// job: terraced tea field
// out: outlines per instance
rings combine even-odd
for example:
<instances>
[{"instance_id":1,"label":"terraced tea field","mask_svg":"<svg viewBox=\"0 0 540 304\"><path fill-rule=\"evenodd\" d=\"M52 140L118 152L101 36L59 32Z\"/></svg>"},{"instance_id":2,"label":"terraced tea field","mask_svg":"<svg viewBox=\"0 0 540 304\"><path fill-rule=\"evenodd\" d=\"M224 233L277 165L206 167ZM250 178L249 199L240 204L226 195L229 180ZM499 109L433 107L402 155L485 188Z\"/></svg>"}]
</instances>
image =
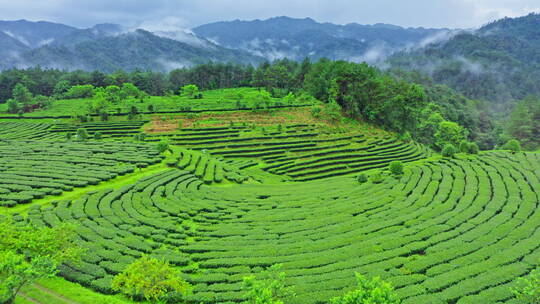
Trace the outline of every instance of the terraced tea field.
<instances>
[{"instance_id":1,"label":"terraced tea field","mask_svg":"<svg viewBox=\"0 0 540 304\"><path fill-rule=\"evenodd\" d=\"M83 187L112 179L117 176L132 172L138 168L161 162L162 158L153 147L144 144L122 143L117 142L107 143L79 143L41 142L37 145L32 142L8 141L10 142L0 142L0 206L12 207L18 204L30 203L33 199L40 198L50 194L59 196L64 191L71 191L75 187Z\"/></svg>"},{"instance_id":2,"label":"terraced tea field","mask_svg":"<svg viewBox=\"0 0 540 304\"><path fill-rule=\"evenodd\" d=\"M363 133L331 130L321 131L320 126L312 125L287 125L278 130L255 130L250 127L241 126L235 127L185 128L182 131L167 135L168 140L175 145L205 152L228 159L253 159L266 171L273 174L286 176L296 181L305 181L343 175L386 166L389 162L397 160L405 162L418 160L427 157L430 153L426 148L414 143L406 143L390 137L384 138L371 137L367 138ZM147 141L157 141L164 135L154 135L147 137Z\"/></svg>"},{"instance_id":3,"label":"terraced tea field","mask_svg":"<svg viewBox=\"0 0 540 304\"><path fill-rule=\"evenodd\" d=\"M404 304L423 304L516 303L510 289L519 277L527 275L540 264L540 153L489 151L476 155L459 154L454 158L442 158L420 144L402 141L392 134L356 126L334 128L304 120L279 124L262 121L214 121L205 125L184 124L181 129L147 133L145 142L134 142L131 136L153 127L156 117L144 121L76 124L69 122L6 122L0 136L0 211L13 215L15 220L54 227L63 223L77 223L78 244L88 249L81 263L61 265L60 276L101 293L112 293L111 279L142 255L149 255L166 260L179 269L194 288L186 302L196 304L239 303L244 300L243 278L280 263L297 295L285 302L295 304L321 304L355 287L355 271L371 277L379 276L393 285ZM66 133L74 133L82 127L92 132L102 132L107 138L83 142L66 139ZM396 159L405 163L405 173L397 178L385 168ZM155 144L165 139L171 144L172 152L158 153ZM133 173L133 182L116 183L110 182L125 173ZM358 172L366 173L369 182L357 182ZM26 204L23 212L10 212L17 204ZM153 164L160 168L146 173L145 168ZM84 191L85 187L99 185L98 190ZM171 119L176 126L185 116ZM382 182L371 179L382 172Z\"/></svg>"},{"instance_id":4,"label":"terraced tea field","mask_svg":"<svg viewBox=\"0 0 540 304\"><path fill-rule=\"evenodd\" d=\"M487 153L481 158L433 161L410 167L401 179L387 177L382 184L359 184L352 178L335 178L312 182L271 185L241 185L224 188L208 186L195 176L185 171L172 169L117 190L93 193L73 201L62 201L48 207L34 207L28 215L35 222L53 226L66 221L79 221L80 243L92 250L83 264L62 267L62 276L107 293L111 277L143 253L166 258L183 270L187 279L194 285L194 292L190 297L190 303L216 303L237 302L242 300L241 282L243 277L277 263L282 263L298 295L291 303L324 303L329 298L354 285L353 273L357 271L372 276L380 276L394 284L404 303L499 303L511 298L509 287L516 278L527 273L540 261L538 190L540 184L540 157L536 154Z\"/></svg>"}]
</instances>

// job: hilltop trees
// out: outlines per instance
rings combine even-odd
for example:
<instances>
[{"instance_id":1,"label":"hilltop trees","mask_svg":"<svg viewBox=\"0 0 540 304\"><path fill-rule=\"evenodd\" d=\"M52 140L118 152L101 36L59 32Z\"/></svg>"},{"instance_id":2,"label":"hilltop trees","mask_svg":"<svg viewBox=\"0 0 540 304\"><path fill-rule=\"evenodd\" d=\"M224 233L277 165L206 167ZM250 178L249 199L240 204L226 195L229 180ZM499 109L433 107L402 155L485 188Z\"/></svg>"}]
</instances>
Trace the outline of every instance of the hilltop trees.
<instances>
[{"instance_id":1,"label":"hilltop trees","mask_svg":"<svg viewBox=\"0 0 540 304\"><path fill-rule=\"evenodd\" d=\"M419 122L420 112L427 104L425 94L420 86L397 80L380 72L364 63L358 64L342 61L335 61L322 60L313 65L311 70L305 76L304 89L313 96L323 101L336 102L350 115L372 122L392 130L402 132L415 130Z\"/></svg>"}]
</instances>

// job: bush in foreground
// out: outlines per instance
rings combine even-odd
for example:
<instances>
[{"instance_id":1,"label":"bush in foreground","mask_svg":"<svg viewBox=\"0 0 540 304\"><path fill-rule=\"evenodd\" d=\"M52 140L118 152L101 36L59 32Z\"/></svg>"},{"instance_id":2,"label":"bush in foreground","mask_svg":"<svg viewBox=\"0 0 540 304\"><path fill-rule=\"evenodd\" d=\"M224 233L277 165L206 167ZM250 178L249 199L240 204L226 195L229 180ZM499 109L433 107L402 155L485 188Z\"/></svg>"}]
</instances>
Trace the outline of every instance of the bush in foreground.
<instances>
[{"instance_id":1,"label":"bush in foreground","mask_svg":"<svg viewBox=\"0 0 540 304\"><path fill-rule=\"evenodd\" d=\"M40 279L53 277L58 271L58 266L65 262L78 261L83 251L75 242L76 238L75 227L68 225L61 225L54 228L42 227L36 227L28 225L18 225L10 220L0 219L0 303L13 303L22 287L31 284Z\"/></svg>"},{"instance_id":2,"label":"bush in foreground","mask_svg":"<svg viewBox=\"0 0 540 304\"><path fill-rule=\"evenodd\" d=\"M527 277L518 279L516 288L512 289L512 292L515 296L519 303L528 304L540 304L540 269L536 269Z\"/></svg>"},{"instance_id":3,"label":"bush in foreground","mask_svg":"<svg viewBox=\"0 0 540 304\"><path fill-rule=\"evenodd\" d=\"M120 292L128 296L132 299L138 298L142 298L153 303L157 303L162 300L170 293L179 293L183 295L187 294L190 290L190 285L180 277L179 273L172 267L167 262L145 256L127 266L125 270L114 278L112 282L112 289Z\"/></svg>"},{"instance_id":4,"label":"bush in foreground","mask_svg":"<svg viewBox=\"0 0 540 304\"><path fill-rule=\"evenodd\" d=\"M246 300L243 304L284 304L283 299L292 297L295 295L291 288L285 286L285 280L286 276L284 272L280 272L282 265L277 264L272 266L267 270L262 273L259 279L252 275L244 278L244 287L246 290Z\"/></svg>"},{"instance_id":5,"label":"bush in foreground","mask_svg":"<svg viewBox=\"0 0 540 304\"><path fill-rule=\"evenodd\" d=\"M382 280L378 277L368 279L360 274L356 273L357 283L358 281L357 289L349 292L342 296L331 299L331 304L397 304L401 303L391 284Z\"/></svg>"}]
</instances>

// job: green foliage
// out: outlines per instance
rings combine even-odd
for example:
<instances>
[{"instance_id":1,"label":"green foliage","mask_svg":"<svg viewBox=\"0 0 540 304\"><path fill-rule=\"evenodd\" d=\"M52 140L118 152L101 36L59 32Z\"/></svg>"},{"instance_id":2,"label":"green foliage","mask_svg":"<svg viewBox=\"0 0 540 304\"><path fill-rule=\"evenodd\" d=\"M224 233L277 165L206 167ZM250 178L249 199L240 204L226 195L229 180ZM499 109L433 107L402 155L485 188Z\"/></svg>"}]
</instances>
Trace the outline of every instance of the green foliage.
<instances>
[{"instance_id":1,"label":"green foliage","mask_svg":"<svg viewBox=\"0 0 540 304\"><path fill-rule=\"evenodd\" d=\"M379 184L383 182L384 181L384 177L381 173L377 172L378 173L373 173L370 177L370 181L374 184Z\"/></svg>"},{"instance_id":2,"label":"green foliage","mask_svg":"<svg viewBox=\"0 0 540 304\"><path fill-rule=\"evenodd\" d=\"M405 142L410 142L412 141L412 137L410 132L407 131L402 134L399 134L399 139Z\"/></svg>"},{"instance_id":3,"label":"green foliage","mask_svg":"<svg viewBox=\"0 0 540 304\"><path fill-rule=\"evenodd\" d=\"M137 98L141 96L141 92L134 84L130 83L123 83L122 87L121 88L121 93L120 93L123 98L131 97L133 98Z\"/></svg>"},{"instance_id":4,"label":"green foliage","mask_svg":"<svg viewBox=\"0 0 540 304\"><path fill-rule=\"evenodd\" d=\"M63 263L77 261L83 252L81 248L75 244L75 231L73 226L64 224L53 228L16 224L10 220L0 219L0 303L12 303L22 287L43 278L53 277L57 272L57 266Z\"/></svg>"},{"instance_id":5,"label":"green foliage","mask_svg":"<svg viewBox=\"0 0 540 304\"><path fill-rule=\"evenodd\" d=\"M27 87L20 83L19 83L14 87L13 92L13 99L24 107L25 106L29 106L32 101L33 96L27 88Z\"/></svg>"},{"instance_id":6,"label":"green foliage","mask_svg":"<svg viewBox=\"0 0 540 304\"><path fill-rule=\"evenodd\" d=\"M292 104L296 99L295 95L291 92L289 92L283 99L283 101L287 104Z\"/></svg>"},{"instance_id":7,"label":"green foliage","mask_svg":"<svg viewBox=\"0 0 540 304\"><path fill-rule=\"evenodd\" d=\"M82 141L86 141L89 137L89 135L86 129L84 128L79 128L78 130L77 128L76 134L77 140Z\"/></svg>"},{"instance_id":8,"label":"green foliage","mask_svg":"<svg viewBox=\"0 0 540 304\"><path fill-rule=\"evenodd\" d=\"M452 158L457 152L457 150L453 144L448 143L448 144L445 145L441 152L442 156Z\"/></svg>"},{"instance_id":9,"label":"green foliage","mask_svg":"<svg viewBox=\"0 0 540 304\"><path fill-rule=\"evenodd\" d=\"M517 282L517 286L511 290L517 300L521 304L540 304L540 269L536 269L531 272L529 276L525 277L519 278Z\"/></svg>"},{"instance_id":10,"label":"green foliage","mask_svg":"<svg viewBox=\"0 0 540 304\"><path fill-rule=\"evenodd\" d=\"M426 104L426 97L421 87L404 81L399 81L380 72L364 63L358 64L341 61L332 62L327 60L322 60L315 64L305 77L304 86L308 93L323 101L335 102L341 106L345 112L352 116L387 127L392 130L407 131L413 131L417 125L420 111Z\"/></svg>"},{"instance_id":11,"label":"green foliage","mask_svg":"<svg viewBox=\"0 0 540 304\"><path fill-rule=\"evenodd\" d=\"M435 134L435 143L438 148L442 149L449 144L454 146L459 146L460 142L466 138L466 130L465 130L455 122L447 121L441 121L438 126L437 131Z\"/></svg>"},{"instance_id":12,"label":"green foliage","mask_svg":"<svg viewBox=\"0 0 540 304\"><path fill-rule=\"evenodd\" d=\"M513 152L517 152L521 151L521 146L519 141L515 139L512 139L510 140L504 144L503 149L505 150L509 150Z\"/></svg>"},{"instance_id":13,"label":"green foliage","mask_svg":"<svg viewBox=\"0 0 540 304\"><path fill-rule=\"evenodd\" d=\"M103 139L102 138L102 133L98 131L99 132L95 132L94 135L94 139L97 140Z\"/></svg>"},{"instance_id":14,"label":"green foliage","mask_svg":"<svg viewBox=\"0 0 540 304\"><path fill-rule=\"evenodd\" d=\"M244 288L246 292L245 296L247 300L243 304L283 304L283 300L294 297L294 292L291 287L287 287L285 283L286 276L285 272L281 272L282 264L277 264L272 266L262 273L258 278L252 275L244 278Z\"/></svg>"},{"instance_id":15,"label":"green foliage","mask_svg":"<svg viewBox=\"0 0 540 304\"><path fill-rule=\"evenodd\" d=\"M469 151L470 143L468 141L464 140L462 140L459 144L459 152L464 153L470 153Z\"/></svg>"},{"instance_id":16,"label":"green foliage","mask_svg":"<svg viewBox=\"0 0 540 304\"><path fill-rule=\"evenodd\" d=\"M170 149L168 141L162 140L157 144L156 148L159 153L163 153L168 150Z\"/></svg>"},{"instance_id":17,"label":"green foliage","mask_svg":"<svg viewBox=\"0 0 540 304\"><path fill-rule=\"evenodd\" d=\"M66 92L62 94L62 97L68 99L76 99L89 98L93 97L95 93L95 89L93 85L89 84L84 84L86 85L79 85L73 86L66 91Z\"/></svg>"},{"instance_id":18,"label":"green foliage","mask_svg":"<svg viewBox=\"0 0 540 304\"><path fill-rule=\"evenodd\" d=\"M366 174L362 173L357 176L357 181L360 183L366 183L368 180L368 176L367 178Z\"/></svg>"},{"instance_id":19,"label":"green foliage","mask_svg":"<svg viewBox=\"0 0 540 304\"><path fill-rule=\"evenodd\" d=\"M322 118L332 122L337 122L341 121L343 117L342 114L342 110L340 106L339 106L337 102L332 101L332 102L327 103L321 108L320 113Z\"/></svg>"},{"instance_id":20,"label":"green foliage","mask_svg":"<svg viewBox=\"0 0 540 304\"><path fill-rule=\"evenodd\" d=\"M516 104L513 109L507 121L504 126L504 132L503 136L507 138L514 138L518 140L523 144L523 148L533 150L540 148L540 98L531 96L529 96Z\"/></svg>"},{"instance_id":21,"label":"green foliage","mask_svg":"<svg viewBox=\"0 0 540 304\"><path fill-rule=\"evenodd\" d=\"M468 150L470 154L478 154L479 152L479 147L477 143L475 142L470 142L469 145Z\"/></svg>"},{"instance_id":22,"label":"green foliage","mask_svg":"<svg viewBox=\"0 0 540 304\"><path fill-rule=\"evenodd\" d=\"M15 114L19 112L20 108L19 103L14 99L9 99L7 102L7 112L13 114Z\"/></svg>"},{"instance_id":23,"label":"green foliage","mask_svg":"<svg viewBox=\"0 0 540 304\"><path fill-rule=\"evenodd\" d=\"M192 84L190 84L182 87L181 90L182 95L187 96L191 98L195 98L199 93L199 89L196 85Z\"/></svg>"},{"instance_id":24,"label":"green foliage","mask_svg":"<svg viewBox=\"0 0 540 304\"><path fill-rule=\"evenodd\" d=\"M403 173L403 163L400 161L393 161L391 162L390 162L388 167L390 172L394 175L402 175Z\"/></svg>"},{"instance_id":25,"label":"green foliage","mask_svg":"<svg viewBox=\"0 0 540 304\"><path fill-rule=\"evenodd\" d=\"M391 284L384 281L377 277L369 279L357 273L356 272L357 284L357 289L349 292L342 296L331 299L331 304L397 304L401 303Z\"/></svg>"},{"instance_id":26,"label":"green foliage","mask_svg":"<svg viewBox=\"0 0 540 304\"><path fill-rule=\"evenodd\" d=\"M152 303L157 303L162 300L170 293L179 293L185 296L190 290L190 285L180 277L180 274L172 267L167 262L146 256L143 257L128 265L123 272L114 277L112 284L113 290L119 291L133 299L140 297Z\"/></svg>"}]
</instances>

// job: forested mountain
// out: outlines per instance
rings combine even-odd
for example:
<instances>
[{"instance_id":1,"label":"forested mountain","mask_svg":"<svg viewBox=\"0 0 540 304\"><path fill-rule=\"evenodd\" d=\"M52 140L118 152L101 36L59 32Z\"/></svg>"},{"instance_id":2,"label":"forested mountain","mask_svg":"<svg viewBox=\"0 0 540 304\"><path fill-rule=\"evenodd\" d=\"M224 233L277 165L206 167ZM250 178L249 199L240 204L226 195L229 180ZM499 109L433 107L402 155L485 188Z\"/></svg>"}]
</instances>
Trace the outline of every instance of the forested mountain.
<instances>
[{"instance_id":1,"label":"forested mountain","mask_svg":"<svg viewBox=\"0 0 540 304\"><path fill-rule=\"evenodd\" d=\"M277 17L265 20L220 22L203 25L193 29L196 34L229 48L241 49L270 60L285 58L296 60L301 60L306 57L313 59L323 58L373 62L383 59L388 55L398 50L420 46L431 41L436 41L445 37L451 31L446 29L405 28L386 24L362 25L354 23L345 25L339 25L328 23L319 23L310 18L300 19L285 17Z\"/></svg>"},{"instance_id":2,"label":"forested mountain","mask_svg":"<svg viewBox=\"0 0 540 304\"><path fill-rule=\"evenodd\" d=\"M243 51L228 49L186 33L184 37L192 38L182 40L167 36L167 33L152 33L141 29L129 30L114 24L100 24L88 29L79 29L48 22L31 22L22 20L0 22L0 69L19 68L25 68L35 66L72 70L78 69L87 70L99 70L105 72L112 72L118 70L130 70L140 69L144 70L165 71L210 62L230 62L246 64L256 64L264 60Z\"/></svg>"},{"instance_id":3,"label":"forested mountain","mask_svg":"<svg viewBox=\"0 0 540 304\"><path fill-rule=\"evenodd\" d=\"M488 100L499 103L498 110L504 110L511 105L510 100L521 99L530 94L540 95L540 14L531 14L525 17L515 18L505 18L489 24L475 31L459 33L449 40L444 42L431 44L422 49L409 52L402 52L390 58L389 62L393 67L411 70L416 69L429 74L435 82L446 84L471 98Z\"/></svg>"},{"instance_id":4,"label":"forested mountain","mask_svg":"<svg viewBox=\"0 0 540 304\"><path fill-rule=\"evenodd\" d=\"M67 67L85 70L98 70L108 72L119 70L125 70L130 71L138 69L147 70L168 71L182 67L205 63L209 61L223 62L256 63L261 60L244 52L223 48L218 46L206 47L195 46L171 39L160 37L144 30L135 31L113 36L107 36L95 39L89 39L70 45L63 45L53 44L29 51L23 55L26 61L44 67L62 68Z\"/></svg>"}]
</instances>

